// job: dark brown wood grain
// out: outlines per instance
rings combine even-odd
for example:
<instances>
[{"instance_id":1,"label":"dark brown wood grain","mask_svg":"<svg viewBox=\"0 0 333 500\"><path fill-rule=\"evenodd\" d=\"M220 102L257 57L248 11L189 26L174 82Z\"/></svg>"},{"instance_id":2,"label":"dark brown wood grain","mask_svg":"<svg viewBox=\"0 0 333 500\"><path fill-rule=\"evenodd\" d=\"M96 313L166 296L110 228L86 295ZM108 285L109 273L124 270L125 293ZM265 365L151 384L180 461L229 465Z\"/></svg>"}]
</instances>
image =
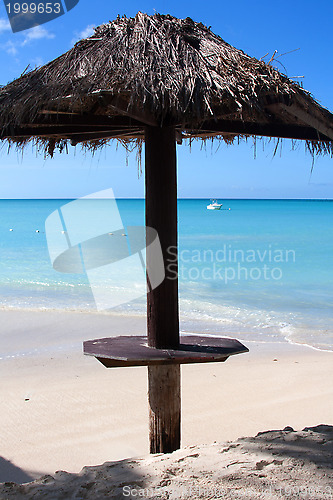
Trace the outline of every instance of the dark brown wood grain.
<instances>
[{"instance_id":1,"label":"dark brown wood grain","mask_svg":"<svg viewBox=\"0 0 333 500\"><path fill-rule=\"evenodd\" d=\"M173 275L168 265L169 249L172 248L177 254L177 173L176 150L176 136L174 127L156 127L148 126L145 130L145 175L146 197L146 226L153 228L157 231L161 246L165 269L165 278L161 284L155 288L152 286L152 277L155 272L155 248L147 245L146 255L147 269L147 328L148 346L155 348L177 348L179 344L178 272L177 258L173 265ZM148 368L149 385L150 439L150 448L154 453L177 450L180 446L180 419L181 411L180 388L180 365L154 367Z\"/></svg>"},{"instance_id":2,"label":"dark brown wood grain","mask_svg":"<svg viewBox=\"0 0 333 500\"><path fill-rule=\"evenodd\" d=\"M165 264L165 279L158 287L149 291L147 298L147 318L148 344L153 347L160 348L176 348L179 342L178 295L178 273L177 261L172 263L172 270L168 265L169 249L177 250L177 183L176 160L176 146L175 129L171 127L147 127L145 133L145 171L146 193L146 225L155 229L159 237ZM154 273L154 249L147 248L147 275Z\"/></svg>"},{"instance_id":3,"label":"dark brown wood grain","mask_svg":"<svg viewBox=\"0 0 333 500\"><path fill-rule=\"evenodd\" d=\"M180 410L181 404L181 383L180 364L170 366L166 365L152 366L148 366L148 385L149 389L148 393L149 405L149 427L150 453L169 453L180 447L180 432L181 414Z\"/></svg>"},{"instance_id":4,"label":"dark brown wood grain","mask_svg":"<svg viewBox=\"0 0 333 500\"><path fill-rule=\"evenodd\" d=\"M158 349L150 347L148 345L146 336L121 336L91 340L84 342L84 354L95 356L103 365L108 367L127 366L146 366L166 364L178 364L199 363L224 361L230 356L237 354L248 352L247 348L237 340L232 338L223 338L215 336L185 335L180 337L180 343L177 349Z\"/></svg>"}]
</instances>

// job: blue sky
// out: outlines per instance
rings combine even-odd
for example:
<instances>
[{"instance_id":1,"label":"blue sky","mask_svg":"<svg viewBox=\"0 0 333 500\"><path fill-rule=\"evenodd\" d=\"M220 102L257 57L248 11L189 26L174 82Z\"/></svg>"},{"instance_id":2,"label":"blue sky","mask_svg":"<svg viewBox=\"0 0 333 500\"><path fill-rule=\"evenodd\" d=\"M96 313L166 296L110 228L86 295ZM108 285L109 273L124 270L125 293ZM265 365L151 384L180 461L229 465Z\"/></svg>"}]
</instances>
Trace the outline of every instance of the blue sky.
<instances>
[{"instance_id":1,"label":"blue sky","mask_svg":"<svg viewBox=\"0 0 333 500\"><path fill-rule=\"evenodd\" d=\"M278 49L278 55L300 48L299 50L280 57L278 67L290 77L302 76L303 85L324 106L333 111L332 83L333 79L332 31L333 3L329 0L308 1L292 0L274 3L261 0L229 2L219 0L210 2L145 0L140 2L124 0L121 4L104 0L81 0L75 8L63 16L39 27L14 34L10 30L3 2L0 6L0 85L4 84L19 76L26 67L44 64L70 49L77 40L92 33L92 27L113 19L118 15L134 16L139 9L151 15L155 12L168 13L181 18L190 17L207 25L228 42L252 56L259 58ZM273 158L273 146L269 145L263 150L261 142L257 142L255 159L252 139L246 143L230 146L214 144L203 149L200 143L195 143L190 150L187 145L178 146L178 165L179 197L230 198L333 198L333 159L322 157L317 158L311 175L312 159L301 143L296 152L291 150L291 143L285 140L281 151ZM29 149L23 156L13 151L8 155L6 146L0 152L0 198L74 198L112 187L116 197L144 197L144 178L138 174L135 152L126 157L125 151L114 144L92 156L72 147L69 155L62 154L46 160Z\"/></svg>"}]
</instances>

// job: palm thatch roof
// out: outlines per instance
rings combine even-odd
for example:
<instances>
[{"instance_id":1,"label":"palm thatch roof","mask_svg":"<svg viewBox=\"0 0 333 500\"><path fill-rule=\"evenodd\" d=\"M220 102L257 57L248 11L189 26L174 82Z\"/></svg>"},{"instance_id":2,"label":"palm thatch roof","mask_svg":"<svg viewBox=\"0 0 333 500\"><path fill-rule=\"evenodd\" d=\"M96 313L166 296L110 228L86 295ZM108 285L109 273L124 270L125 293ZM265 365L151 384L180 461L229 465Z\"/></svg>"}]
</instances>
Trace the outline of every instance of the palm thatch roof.
<instances>
[{"instance_id":1,"label":"palm thatch roof","mask_svg":"<svg viewBox=\"0 0 333 500\"><path fill-rule=\"evenodd\" d=\"M251 57L230 45L204 25L187 18L182 20L168 15L157 14L149 16L140 12L133 18L122 17L96 28L94 35L75 44L73 48L53 61L24 75L0 89L0 138L23 145L32 138L40 140L45 150L51 153L56 145L61 147L69 140L74 145L81 142L87 145L97 146L112 138L123 140L143 139L146 126L172 125L176 127L178 141L183 137L203 137L218 136L228 141L239 135L278 137L305 140L312 151L333 154L333 115L317 103L309 93L269 64Z\"/></svg>"}]
</instances>

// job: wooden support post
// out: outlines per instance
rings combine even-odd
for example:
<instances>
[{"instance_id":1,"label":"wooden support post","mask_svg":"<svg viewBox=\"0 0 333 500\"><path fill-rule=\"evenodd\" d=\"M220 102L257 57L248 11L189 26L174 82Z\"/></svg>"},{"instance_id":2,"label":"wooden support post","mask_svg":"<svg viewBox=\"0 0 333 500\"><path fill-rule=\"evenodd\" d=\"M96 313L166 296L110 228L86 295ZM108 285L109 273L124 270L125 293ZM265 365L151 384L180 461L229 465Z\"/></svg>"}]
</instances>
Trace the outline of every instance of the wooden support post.
<instances>
[{"instance_id":1,"label":"wooden support post","mask_svg":"<svg viewBox=\"0 0 333 500\"><path fill-rule=\"evenodd\" d=\"M169 453L180 447L180 410L181 406L180 381L180 364L172 365L155 365L148 366L148 371L149 393L148 392L149 404L150 453Z\"/></svg>"},{"instance_id":2,"label":"wooden support post","mask_svg":"<svg viewBox=\"0 0 333 500\"><path fill-rule=\"evenodd\" d=\"M165 279L157 288L149 290L147 294L147 320L148 346L161 349L166 348L176 349L179 345L178 279L177 274L178 270L177 261L174 256L177 252L177 182L176 159L176 144L175 129L171 127L150 127L145 128L145 168L146 190L146 225L153 228L157 231L160 240L165 266ZM153 453L174 451L180 447L180 365L168 366L148 366L150 418L150 451ZM154 260L151 250L147 246L147 272L149 277L151 266ZM172 269L168 265L168 259L172 259Z\"/></svg>"},{"instance_id":3,"label":"wooden support post","mask_svg":"<svg viewBox=\"0 0 333 500\"><path fill-rule=\"evenodd\" d=\"M176 160L176 144L175 131L173 127L146 127L145 136L145 168L146 190L146 225L155 229L159 236L165 264L165 279L157 288L148 292L147 307L148 343L151 347L162 348L177 348L179 344L179 334L177 260L174 263L174 255L177 250L177 183ZM146 253L148 274L150 266L155 260L150 254L149 246ZM172 270L168 268L168 259L172 259ZM172 255L168 250L172 247Z\"/></svg>"}]
</instances>

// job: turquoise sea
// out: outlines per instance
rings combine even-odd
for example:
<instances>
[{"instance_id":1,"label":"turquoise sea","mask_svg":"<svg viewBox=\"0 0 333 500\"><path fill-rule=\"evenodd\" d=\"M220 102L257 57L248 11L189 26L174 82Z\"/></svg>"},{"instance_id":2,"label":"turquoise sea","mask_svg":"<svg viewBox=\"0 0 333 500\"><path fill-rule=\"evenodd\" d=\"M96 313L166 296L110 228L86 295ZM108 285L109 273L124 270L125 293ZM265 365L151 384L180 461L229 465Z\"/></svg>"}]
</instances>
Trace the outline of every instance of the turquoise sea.
<instances>
[{"instance_id":1,"label":"turquoise sea","mask_svg":"<svg viewBox=\"0 0 333 500\"><path fill-rule=\"evenodd\" d=\"M251 339L262 342L287 340L326 350L333 350L333 201L287 200L223 200L223 209L219 211L206 210L209 200L179 200L179 267L181 327L183 331L219 334L236 333L240 339ZM50 260L44 223L51 213L67 204L72 200L0 200L0 308L75 310L96 311L96 302L87 273L69 274L54 270ZM114 266L111 282L105 275L105 283L101 279L98 285L108 287L114 295L130 296L130 291L139 290L134 299L106 311L106 313L145 315L145 297L140 295L140 285L135 274L125 273L123 267ZM120 199L117 204L124 227L144 225L144 200ZM105 212L105 200L85 200L95 214ZM174 257L170 252L170 264ZM110 232L114 229L110 221Z\"/></svg>"}]
</instances>

